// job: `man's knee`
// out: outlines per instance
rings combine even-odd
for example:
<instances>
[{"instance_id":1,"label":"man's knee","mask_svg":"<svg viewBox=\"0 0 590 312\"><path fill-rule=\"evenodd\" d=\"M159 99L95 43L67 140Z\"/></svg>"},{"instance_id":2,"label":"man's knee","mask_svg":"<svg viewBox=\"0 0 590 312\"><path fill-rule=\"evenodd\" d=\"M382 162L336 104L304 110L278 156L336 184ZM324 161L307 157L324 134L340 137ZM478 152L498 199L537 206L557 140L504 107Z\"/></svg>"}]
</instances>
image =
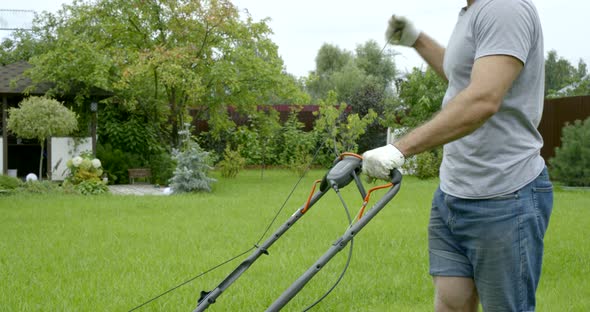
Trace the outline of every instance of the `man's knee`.
<instances>
[{"instance_id":1,"label":"man's knee","mask_svg":"<svg viewBox=\"0 0 590 312\"><path fill-rule=\"evenodd\" d=\"M472 278L454 277L434 277L434 282L436 291L435 298L435 312L457 311L476 312L478 307L479 302L476 288Z\"/></svg>"}]
</instances>

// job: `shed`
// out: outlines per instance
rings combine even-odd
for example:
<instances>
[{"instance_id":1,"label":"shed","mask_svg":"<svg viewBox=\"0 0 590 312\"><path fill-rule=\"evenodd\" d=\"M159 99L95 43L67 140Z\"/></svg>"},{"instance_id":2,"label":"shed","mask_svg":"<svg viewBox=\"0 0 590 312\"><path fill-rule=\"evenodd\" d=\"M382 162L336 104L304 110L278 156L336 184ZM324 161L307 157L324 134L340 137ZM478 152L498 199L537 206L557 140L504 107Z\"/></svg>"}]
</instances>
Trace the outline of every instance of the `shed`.
<instances>
[{"instance_id":1,"label":"shed","mask_svg":"<svg viewBox=\"0 0 590 312\"><path fill-rule=\"evenodd\" d=\"M24 75L25 71L33 66L25 61L21 61L14 63L0 66L0 97L2 102L1 107L1 130L2 136L0 140L0 169L2 174L8 174L9 167L12 173L17 172L21 175L25 175L30 172L38 172L39 157L41 146L36 140L23 140L16 137L10 133L7 129L8 108L15 107L27 96L42 96L46 94L54 84L50 83L38 83L33 90L28 90L27 95L24 90L33 85L32 80ZM63 155L63 139L52 138L46 141L46 161L43 170L43 175L51 174L51 169L48 173L48 168L53 168L61 164L54 158L52 162L52 155L58 154ZM112 96L111 92L96 88L91 93L91 97L90 102L98 101ZM65 102L74 97L73 93L59 95L58 100ZM96 138L95 125L93 125L91 139L93 143L91 148L95 147ZM52 142L60 142L59 152L52 148ZM66 164L63 161L62 167Z\"/></svg>"}]
</instances>

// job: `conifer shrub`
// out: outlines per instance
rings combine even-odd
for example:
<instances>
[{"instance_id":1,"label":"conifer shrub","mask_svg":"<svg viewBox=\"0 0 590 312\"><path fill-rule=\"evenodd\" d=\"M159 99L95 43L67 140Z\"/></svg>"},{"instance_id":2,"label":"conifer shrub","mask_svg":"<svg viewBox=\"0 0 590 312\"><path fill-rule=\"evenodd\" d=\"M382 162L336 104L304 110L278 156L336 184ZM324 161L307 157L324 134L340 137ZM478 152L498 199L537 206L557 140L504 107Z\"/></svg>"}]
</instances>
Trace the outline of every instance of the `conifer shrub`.
<instances>
[{"instance_id":1,"label":"conifer shrub","mask_svg":"<svg viewBox=\"0 0 590 312\"><path fill-rule=\"evenodd\" d=\"M567 124L562 130L561 147L555 148L555 157L550 159L551 173L553 178L569 186L581 186L585 187L590 186L590 117L584 121L577 120L572 124Z\"/></svg>"}]
</instances>

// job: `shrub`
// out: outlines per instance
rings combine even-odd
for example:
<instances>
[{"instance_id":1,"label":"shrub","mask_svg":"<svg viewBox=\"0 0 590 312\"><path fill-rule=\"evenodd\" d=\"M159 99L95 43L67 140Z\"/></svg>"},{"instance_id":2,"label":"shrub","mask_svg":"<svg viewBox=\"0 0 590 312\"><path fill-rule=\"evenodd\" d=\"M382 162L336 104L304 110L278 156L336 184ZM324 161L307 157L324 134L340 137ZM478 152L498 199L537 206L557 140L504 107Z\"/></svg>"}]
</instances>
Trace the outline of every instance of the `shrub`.
<instances>
[{"instance_id":1,"label":"shrub","mask_svg":"<svg viewBox=\"0 0 590 312\"><path fill-rule=\"evenodd\" d=\"M95 180L100 181L103 173L102 164L100 160L96 158L92 158L91 155L83 154L68 160L66 164L70 172L66 180L71 183L75 185L87 180Z\"/></svg>"},{"instance_id":2,"label":"shrub","mask_svg":"<svg viewBox=\"0 0 590 312\"><path fill-rule=\"evenodd\" d=\"M0 190L13 190L17 188L22 185L22 182L17 178L5 175L0 175Z\"/></svg>"},{"instance_id":3,"label":"shrub","mask_svg":"<svg viewBox=\"0 0 590 312\"><path fill-rule=\"evenodd\" d=\"M73 185L74 190L85 195L90 195L108 193L108 188L102 180L103 171L101 162L99 159L95 158L88 154L83 154L75 157L69 160L66 164L70 171L64 182L65 186Z\"/></svg>"},{"instance_id":4,"label":"shrub","mask_svg":"<svg viewBox=\"0 0 590 312\"><path fill-rule=\"evenodd\" d=\"M167 185L169 180L173 177L173 174L176 167L176 163L172 158L171 154L167 152L163 152L159 154L151 155L148 160L152 175L152 183L160 185Z\"/></svg>"},{"instance_id":5,"label":"shrub","mask_svg":"<svg viewBox=\"0 0 590 312\"><path fill-rule=\"evenodd\" d=\"M22 185L18 190L19 192L24 193L38 194L61 193L65 193L64 189L60 187L57 183L50 181L44 180L46 181L34 181L23 183Z\"/></svg>"},{"instance_id":6,"label":"shrub","mask_svg":"<svg viewBox=\"0 0 590 312\"><path fill-rule=\"evenodd\" d=\"M220 168L222 177L227 178L235 178L239 172L244 166L246 162L245 158L241 156L240 152L241 148L236 149L238 150L232 150L228 145L224 152L224 159L218 163L218 167Z\"/></svg>"},{"instance_id":7,"label":"shrub","mask_svg":"<svg viewBox=\"0 0 590 312\"><path fill-rule=\"evenodd\" d=\"M439 173L439 169L442 161L442 149L438 149L430 151L419 154L416 156L413 171L414 175L420 179L426 179L438 177Z\"/></svg>"},{"instance_id":8,"label":"shrub","mask_svg":"<svg viewBox=\"0 0 590 312\"><path fill-rule=\"evenodd\" d=\"M111 144L97 145L97 157L102 160L104 171L107 175L109 183L114 184L124 184L128 183L128 169L131 168L143 167L145 162L141 156L131 153L123 151L119 149L113 148Z\"/></svg>"},{"instance_id":9,"label":"shrub","mask_svg":"<svg viewBox=\"0 0 590 312\"><path fill-rule=\"evenodd\" d=\"M109 193L109 190L107 185L101 181L93 180L85 180L76 185L74 185L74 190L79 193L83 195L97 195L102 194Z\"/></svg>"},{"instance_id":10,"label":"shrub","mask_svg":"<svg viewBox=\"0 0 590 312\"><path fill-rule=\"evenodd\" d=\"M301 177L306 173L308 169L312 164L313 157L305 148L300 146L296 151L294 157L289 165L290 169L295 172Z\"/></svg>"},{"instance_id":11,"label":"shrub","mask_svg":"<svg viewBox=\"0 0 590 312\"><path fill-rule=\"evenodd\" d=\"M574 124L567 124L562 131L562 143L561 147L557 147L555 151L555 157L549 160L552 167L552 174L554 178L569 186L590 186L590 117L583 122L579 120L575 121Z\"/></svg>"},{"instance_id":12,"label":"shrub","mask_svg":"<svg viewBox=\"0 0 590 312\"><path fill-rule=\"evenodd\" d=\"M174 193L180 193L200 191L211 192L211 184L217 180L208 177L208 172L212 169L211 165L212 159L209 153L201 149L198 143L193 140L188 129L181 131L183 138L183 151L177 150L173 151L173 158L177 164L173 176L170 180L170 186Z\"/></svg>"}]
</instances>

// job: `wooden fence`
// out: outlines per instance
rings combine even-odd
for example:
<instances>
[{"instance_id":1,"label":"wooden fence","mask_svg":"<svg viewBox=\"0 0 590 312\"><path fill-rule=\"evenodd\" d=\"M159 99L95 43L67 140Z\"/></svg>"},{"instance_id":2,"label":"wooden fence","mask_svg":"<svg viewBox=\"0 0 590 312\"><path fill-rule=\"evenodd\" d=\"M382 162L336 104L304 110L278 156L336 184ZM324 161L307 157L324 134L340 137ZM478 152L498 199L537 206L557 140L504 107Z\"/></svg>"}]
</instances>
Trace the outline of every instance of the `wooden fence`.
<instances>
[{"instance_id":1,"label":"wooden fence","mask_svg":"<svg viewBox=\"0 0 590 312\"><path fill-rule=\"evenodd\" d=\"M584 120L590 116L590 96L578 96L553 99L546 99L542 119L538 128L544 140L544 146L540 152L546 162L555 155L555 148L561 146L561 132L566 123L572 123L576 120Z\"/></svg>"}]
</instances>

